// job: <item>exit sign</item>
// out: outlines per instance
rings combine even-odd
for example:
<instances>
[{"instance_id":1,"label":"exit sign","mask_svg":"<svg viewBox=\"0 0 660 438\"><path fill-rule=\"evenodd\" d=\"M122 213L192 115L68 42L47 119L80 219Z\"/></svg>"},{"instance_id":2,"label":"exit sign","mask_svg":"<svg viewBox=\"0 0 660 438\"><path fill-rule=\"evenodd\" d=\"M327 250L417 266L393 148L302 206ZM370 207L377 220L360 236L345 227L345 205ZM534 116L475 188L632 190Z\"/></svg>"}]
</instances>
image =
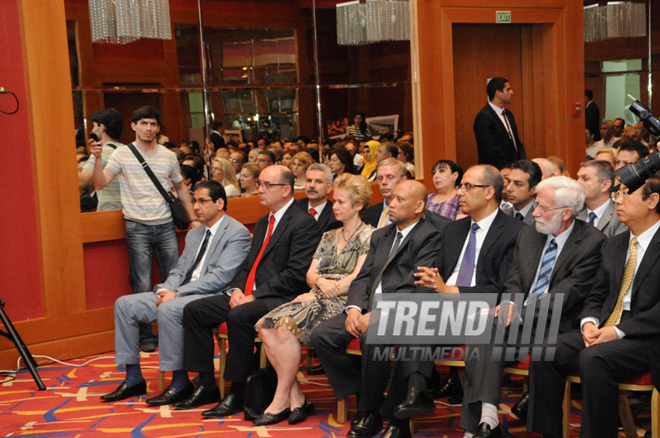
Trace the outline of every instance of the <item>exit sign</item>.
<instances>
[{"instance_id":1,"label":"exit sign","mask_svg":"<svg viewBox=\"0 0 660 438\"><path fill-rule=\"evenodd\" d=\"M496 23L511 23L511 12L509 11L496 11Z\"/></svg>"}]
</instances>

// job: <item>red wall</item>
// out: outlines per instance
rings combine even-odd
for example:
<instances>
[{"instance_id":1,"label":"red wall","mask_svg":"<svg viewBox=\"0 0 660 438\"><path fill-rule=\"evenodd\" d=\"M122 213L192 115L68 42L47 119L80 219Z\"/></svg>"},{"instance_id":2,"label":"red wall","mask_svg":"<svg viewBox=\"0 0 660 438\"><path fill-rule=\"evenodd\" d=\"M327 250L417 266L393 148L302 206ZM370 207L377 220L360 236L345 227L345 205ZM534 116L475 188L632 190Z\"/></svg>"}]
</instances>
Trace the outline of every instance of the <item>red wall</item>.
<instances>
[{"instance_id":1,"label":"red wall","mask_svg":"<svg viewBox=\"0 0 660 438\"><path fill-rule=\"evenodd\" d=\"M24 320L43 316L41 279L39 266L38 239L39 230L36 221L35 193L33 163L28 112L25 106L26 98L26 88L17 0L0 1L0 76L0 87L16 94L21 105L18 112L12 115L0 114L0 198L4 205L2 218L0 222L0 276L3 280L3 289L0 293L0 299L5 300L7 313L13 321ZM15 101L10 94L0 94L0 110L7 112L15 110Z\"/></svg>"}]
</instances>

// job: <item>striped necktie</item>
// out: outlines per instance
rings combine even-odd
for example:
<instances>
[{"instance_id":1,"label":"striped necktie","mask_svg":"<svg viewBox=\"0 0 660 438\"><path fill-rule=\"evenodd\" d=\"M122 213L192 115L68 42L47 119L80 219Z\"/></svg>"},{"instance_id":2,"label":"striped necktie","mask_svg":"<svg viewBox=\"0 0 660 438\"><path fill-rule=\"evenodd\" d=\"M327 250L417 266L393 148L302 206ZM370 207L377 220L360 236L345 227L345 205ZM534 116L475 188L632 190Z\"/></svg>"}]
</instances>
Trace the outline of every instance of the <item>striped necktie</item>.
<instances>
[{"instance_id":1,"label":"striped necktie","mask_svg":"<svg viewBox=\"0 0 660 438\"><path fill-rule=\"evenodd\" d=\"M552 272L557 254L557 245L555 239L552 239L547 247L543 256L539 273L536 283L524 304L527 305L540 298L547 288L550 282Z\"/></svg>"}]
</instances>

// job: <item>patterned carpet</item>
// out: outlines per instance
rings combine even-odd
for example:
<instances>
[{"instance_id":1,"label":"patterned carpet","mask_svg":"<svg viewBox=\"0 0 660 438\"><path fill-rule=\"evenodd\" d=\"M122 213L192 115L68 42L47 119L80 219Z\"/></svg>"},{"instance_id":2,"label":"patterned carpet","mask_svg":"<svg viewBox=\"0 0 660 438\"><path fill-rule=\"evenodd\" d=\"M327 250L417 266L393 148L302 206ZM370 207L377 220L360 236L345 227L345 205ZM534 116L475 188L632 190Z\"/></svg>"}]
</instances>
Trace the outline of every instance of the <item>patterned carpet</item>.
<instances>
[{"instance_id":1,"label":"patterned carpet","mask_svg":"<svg viewBox=\"0 0 660 438\"><path fill-rule=\"evenodd\" d=\"M177 411L165 406L152 408L145 404L142 397L106 404L99 402L99 396L114 390L124 377L123 368L115 366L112 354L69 361L82 367L75 367L56 364L42 366L37 368L48 390L39 392L28 371L21 371L14 377L0 377L0 432L2 436L59 437L88 437L107 436L140 438L145 437L161 437L165 438L213 436L242 437L325 437L346 436L350 423L337 423L336 418L336 400L325 376L306 376L303 362L298 376L305 394L315 404L316 412L303 423L291 427L285 422L273 426L257 427L243 419L242 414L219 420L202 420L200 413L203 409L187 411ZM435 412L415 421L415 436L457 438L463 437L459 425L460 407L439 404ZM520 380L511 381L506 379L500 407L500 420L505 431L505 437L533 437L524 431L524 425L510 414L510 408L521 394ZM143 373L148 383L148 396L158 395L157 353L142 354ZM574 400L571 436L579 436L579 398ZM349 420L355 415L355 400L352 396L349 401ZM648 414L638 422L648 430ZM639 429L641 437L645 430Z\"/></svg>"}]
</instances>

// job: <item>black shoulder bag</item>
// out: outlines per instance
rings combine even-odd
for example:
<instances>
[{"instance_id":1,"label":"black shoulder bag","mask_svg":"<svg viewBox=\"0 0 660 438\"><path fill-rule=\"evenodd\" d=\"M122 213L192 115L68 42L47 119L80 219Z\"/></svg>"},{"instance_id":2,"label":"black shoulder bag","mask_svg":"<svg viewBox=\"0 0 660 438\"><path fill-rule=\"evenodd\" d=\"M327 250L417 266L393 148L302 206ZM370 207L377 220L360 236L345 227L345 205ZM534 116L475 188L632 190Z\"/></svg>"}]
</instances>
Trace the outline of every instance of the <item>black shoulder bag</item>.
<instances>
[{"instance_id":1,"label":"black shoulder bag","mask_svg":"<svg viewBox=\"0 0 660 438\"><path fill-rule=\"evenodd\" d=\"M180 200L174 196L171 192L167 192L162 186L140 153L136 149L132 143L128 145L128 146L140 163L142 167L160 193L166 201L170 209L173 222L176 228L180 230L186 230L189 226L189 220L186 212Z\"/></svg>"}]
</instances>

